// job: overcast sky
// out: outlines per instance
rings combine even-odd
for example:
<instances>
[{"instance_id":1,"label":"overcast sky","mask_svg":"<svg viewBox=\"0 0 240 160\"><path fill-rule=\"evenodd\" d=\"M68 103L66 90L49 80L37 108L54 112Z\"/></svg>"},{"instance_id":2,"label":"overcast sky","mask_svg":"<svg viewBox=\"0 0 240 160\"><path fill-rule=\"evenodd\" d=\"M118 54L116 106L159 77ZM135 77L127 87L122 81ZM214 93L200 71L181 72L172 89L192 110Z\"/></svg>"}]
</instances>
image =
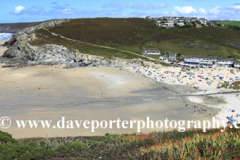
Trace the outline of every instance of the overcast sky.
<instances>
[{"instance_id":1,"label":"overcast sky","mask_svg":"<svg viewBox=\"0 0 240 160\"><path fill-rule=\"evenodd\" d=\"M42 0L3 0L0 4L1 9L0 12L0 23L19 22L30 22L47 20L51 19L68 18L78 18L111 17L142 17L149 16L153 17L166 16L189 16L204 17L211 20L240 20L240 1L238 2L235 0L146 0L78 0L60 0L56 1Z\"/></svg>"}]
</instances>

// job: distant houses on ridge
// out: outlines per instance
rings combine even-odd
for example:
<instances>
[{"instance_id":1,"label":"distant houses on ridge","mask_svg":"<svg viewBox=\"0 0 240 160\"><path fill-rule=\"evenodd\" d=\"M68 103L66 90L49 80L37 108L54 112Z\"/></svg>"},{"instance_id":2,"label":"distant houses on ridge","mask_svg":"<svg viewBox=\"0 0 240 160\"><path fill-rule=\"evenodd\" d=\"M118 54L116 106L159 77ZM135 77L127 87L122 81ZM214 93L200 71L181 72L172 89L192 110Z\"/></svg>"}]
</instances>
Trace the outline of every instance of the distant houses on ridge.
<instances>
[{"instance_id":1,"label":"distant houses on ridge","mask_svg":"<svg viewBox=\"0 0 240 160\"><path fill-rule=\"evenodd\" d=\"M175 26L176 25L180 26L180 27L188 25L196 25L196 27L199 27L203 25L210 25L214 26L215 24L212 22L204 18L199 18L199 19L196 17L167 17L167 16L156 18L152 18L149 16L148 16L145 18L153 21L157 23L155 24L159 26L159 27L163 27L170 28ZM227 25L221 24L221 26L225 26Z\"/></svg>"}]
</instances>

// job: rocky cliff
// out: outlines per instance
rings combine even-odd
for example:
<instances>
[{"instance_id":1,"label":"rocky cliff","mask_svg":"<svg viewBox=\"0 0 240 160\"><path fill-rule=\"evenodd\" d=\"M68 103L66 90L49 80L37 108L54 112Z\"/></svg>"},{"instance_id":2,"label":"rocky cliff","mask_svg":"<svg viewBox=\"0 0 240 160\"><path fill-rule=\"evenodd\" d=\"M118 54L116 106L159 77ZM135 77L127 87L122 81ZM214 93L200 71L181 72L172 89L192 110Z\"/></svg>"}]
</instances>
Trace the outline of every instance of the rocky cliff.
<instances>
[{"instance_id":1,"label":"rocky cliff","mask_svg":"<svg viewBox=\"0 0 240 160\"><path fill-rule=\"evenodd\" d=\"M0 26L0 33L16 33L20 31L25 28L35 25L39 24L39 22L29 22L25 23L1 23Z\"/></svg>"},{"instance_id":2,"label":"rocky cliff","mask_svg":"<svg viewBox=\"0 0 240 160\"><path fill-rule=\"evenodd\" d=\"M40 64L52 65L57 64L67 64L66 68L69 68L92 65L90 66L107 65L124 65L136 63L143 65L149 65L148 62L143 62L139 60L134 60L116 59L118 58L112 59L106 59L102 57L98 56L83 54L76 50L75 51L71 51L67 48L63 46L51 44L47 44L42 46L33 46L28 43L36 38L34 31L42 28L46 28L56 26L68 20L58 20L56 21L52 21L44 22L40 24L30 27L24 29L18 32L8 41L4 45L8 47L8 50L4 53L2 62L8 63L17 63L33 65Z\"/></svg>"}]
</instances>

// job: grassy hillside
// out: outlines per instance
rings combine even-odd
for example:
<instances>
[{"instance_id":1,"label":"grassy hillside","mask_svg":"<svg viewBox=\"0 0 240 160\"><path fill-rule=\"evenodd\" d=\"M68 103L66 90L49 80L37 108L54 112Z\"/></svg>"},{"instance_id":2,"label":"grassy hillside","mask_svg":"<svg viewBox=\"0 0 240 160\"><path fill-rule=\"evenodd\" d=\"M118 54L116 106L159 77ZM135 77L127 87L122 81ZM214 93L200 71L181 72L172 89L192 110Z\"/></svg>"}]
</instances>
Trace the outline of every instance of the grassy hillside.
<instances>
[{"instance_id":1,"label":"grassy hillside","mask_svg":"<svg viewBox=\"0 0 240 160\"><path fill-rule=\"evenodd\" d=\"M240 21L217 21L218 23L223 24L234 26L240 27Z\"/></svg>"},{"instance_id":2,"label":"grassy hillside","mask_svg":"<svg viewBox=\"0 0 240 160\"><path fill-rule=\"evenodd\" d=\"M59 37L60 36L55 36L53 35L49 32L43 29L42 29L35 31L38 38L30 43L33 45L40 46L40 45L49 44L53 44L62 45L70 49L76 49L82 53L87 54L96 55L101 56L107 58L111 58L115 57L129 59L137 59L139 58L144 59L143 57L137 56L133 54L128 53L119 51L120 50L109 49L98 47L90 45L76 41L67 40Z\"/></svg>"},{"instance_id":3,"label":"grassy hillside","mask_svg":"<svg viewBox=\"0 0 240 160\"><path fill-rule=\"evenodd\" d=\"M66 23L49 29L50 31L68 38L78 40L82 42L89 42L89 43L112 47L125 50L132 51L138 54L142 54L143 50L143 47L151 49L152 48L157 48L163 51L169 51L179 53L179 52L183 55L199 55L227 57L231 57L240 58L240 30L235 30L231 28L212 27L194 28L193 27L187 28L178 28L176 27L169 29L159 27L151 21L138 18L98 18L94 19L73 19ZM77 47L74 48L80 50L85 47L85 51L88 52L88 49L91 49L90 55L95 51L87 46ZM113 51L109 51L108 55L116 54ZM36 46L40 41L38 40L33 42ZM41 45L48 42L42 40ZM47 34L42 31L42 35ZM51 40L53 44L56 42ZM37 35L41 38L40 34ZM96 51L95 54L99 54ZM54 38L57 42L56 38Z\"/></svg>"},{"instance_id":4,"label":"grassy hillside","mask_svg":"<svg viewBox=\"0 0 240 160\"><path fill-rule=\"evenodd\" d=\"M174 159L179 160L184 159L188 160L197 159L226 160L234 159L236 160L240 158L240 154L239 150L240 144L240 130L233 127L232 129L226 128L224 132L221 132L220 129L211 129L206 132L202 132L202 129L193 129L182 132L175 131L158 133L157 131L150 134L143 134L139 135L135 134L112 135L106 134L105 136L89 137L76 137L54 138L41 138L25 139L15 140L10 134L0 131L0 159L16 159L20 160L31 159L49 159L53 160L66 159L85 159L83 160L92 159L160 159L158 160Z\"/></svg>"}]
</instances>

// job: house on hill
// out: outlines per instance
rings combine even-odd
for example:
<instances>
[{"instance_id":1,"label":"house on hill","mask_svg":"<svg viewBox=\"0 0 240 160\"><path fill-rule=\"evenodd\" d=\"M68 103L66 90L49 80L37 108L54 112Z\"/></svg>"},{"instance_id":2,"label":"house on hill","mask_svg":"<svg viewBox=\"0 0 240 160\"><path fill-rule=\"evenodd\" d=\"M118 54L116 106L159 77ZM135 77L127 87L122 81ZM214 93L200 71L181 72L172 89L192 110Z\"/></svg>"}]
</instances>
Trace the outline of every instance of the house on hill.
<instances>
[{"instance_id":1,"label":"house on hill","mask_svg":"<svg viewBox=\"0 0 240 160\"><path fill-rule=\"evenodd\" d=\"M162 53L158 50L145 50L144 54L156 55L160 55Z\"/></svg>"},{"instance_id":2,"label":"house on hill","mask_svg":"<svg viewBox=\"0 0 240 160\"><path fill-rule=\"evenodd\" d=\"M191 19L190 19L192 22L197 21L197 17L191 17Z\"/></svg>"},{"instance_id":3,"label":"house on hill","mask_svg":"<svg viewBox=\"0 0 240 160\"><path fill-rule=\"evenodd\" d=\"M165 24L169 25L167 26L170 27L174 27L174 20L168 19Z\"/></svg>"},{"instance_id":4,"label":"house on hill","mask_svg":"<svg viewBox=\"0 0 240 160\"><path fill-rule=\"evenodd\" d=\"M175 24L180 26L180 27L185 25L184 22L178 22Z\"/></svg>"},{"instance_id":5,"label":"house on hill","mask_svg":"<svg viewBox=\"0 0 240 160\"><path fill-rule=\"evenodd\" d=\"M147 16L146 19L153 19L149 16Z\"/></svg>"}]
</instances>

